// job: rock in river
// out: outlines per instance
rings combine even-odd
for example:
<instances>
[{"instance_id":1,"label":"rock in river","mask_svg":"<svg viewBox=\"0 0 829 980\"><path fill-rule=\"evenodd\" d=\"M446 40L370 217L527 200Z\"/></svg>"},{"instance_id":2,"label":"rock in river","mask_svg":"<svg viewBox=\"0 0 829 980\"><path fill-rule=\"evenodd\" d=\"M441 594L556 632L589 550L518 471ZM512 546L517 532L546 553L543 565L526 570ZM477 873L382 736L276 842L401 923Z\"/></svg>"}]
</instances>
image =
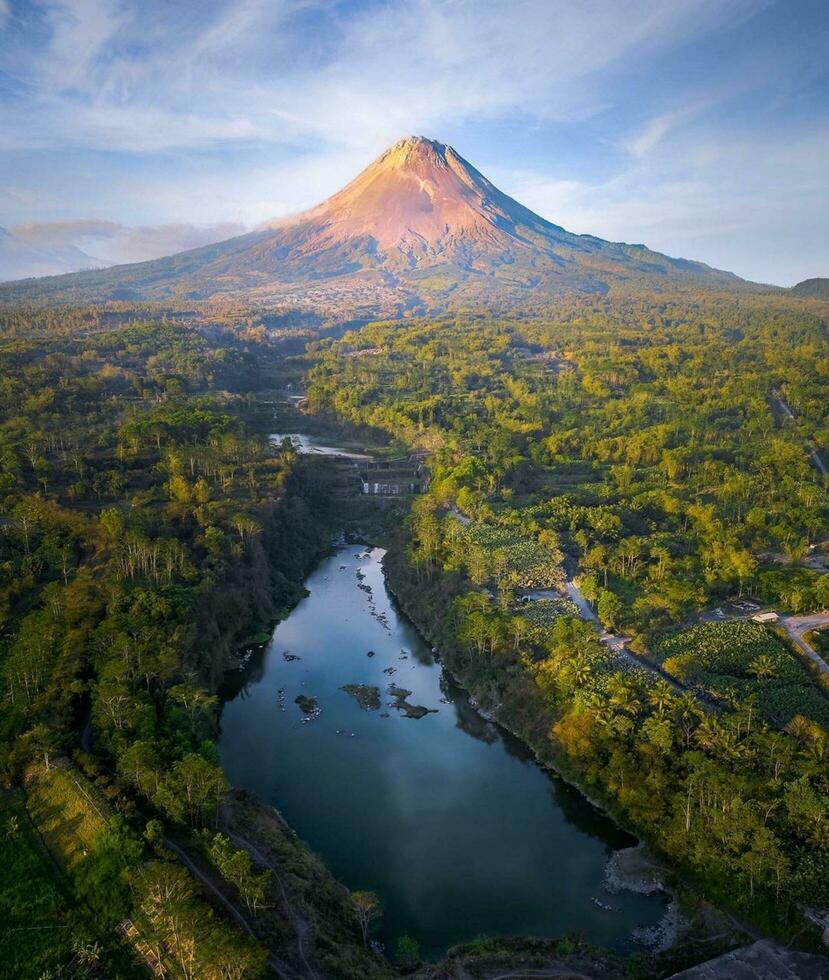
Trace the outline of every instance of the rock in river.
<instances>
[{"instance_id":1,"label":"rock in river","mask_svg":"<svg viewBox=\"0 0 829 980\"><path fill-rule=\"evenodd\" d=\"M379 687L365 684L345 684L340 689L355 698L362 709L366 711L374 711L380 708L381 704Z\"/></svg>"},{"instance_id":2,"label":"rock in river","mask_svg":"<svg viewBox=\"0 0 829 980\"><path fill-rule=\"evenodd\" d=\"M391 706L401 711L403 711L407 718L419 719L429 713L437 713L437 709L429 709L423 706L410 704L407 699L413 692L393 684L388 687L388 693L395 699Z\"/></svg>"},{"instance_id":3,"label":"rock in river","mask_svg":"<svg viewBox=\"0 0 829 980\"><path fill-rule=\"evenodd\" d=\"M322 711L316 698L300 694L295 698L295 702L299 707L301 712L306 716L315 717Z\"/></svg>"}]
</instances>

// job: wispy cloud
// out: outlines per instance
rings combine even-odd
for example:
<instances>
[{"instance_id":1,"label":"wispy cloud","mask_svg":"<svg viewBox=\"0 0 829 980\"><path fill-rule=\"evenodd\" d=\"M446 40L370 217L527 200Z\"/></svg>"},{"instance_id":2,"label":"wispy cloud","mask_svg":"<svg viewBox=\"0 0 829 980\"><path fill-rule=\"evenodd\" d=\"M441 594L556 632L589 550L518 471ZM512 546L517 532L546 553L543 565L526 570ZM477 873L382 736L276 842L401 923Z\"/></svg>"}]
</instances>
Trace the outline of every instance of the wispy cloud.
<instances>
[{"instance_id":1,"label":"wispy cloud","mask_svg":"<svg viewBox=\"0 0 829 980\"><path fill-rule=\"evenodd\" d=\"M678 127L702 112L707 105L697 104L680 108L669 112L662 113L654 117L634 137L630 138L623 144L632 156L639 158L643 157L654 149L667 136Z\"/></svg>"},{"instance_id":2,"label":"wispy cloud","mask_svg":"<svg viewBox=\"0 0 829 980\"><path fill-rule=\"evenodd\" d=\"M44 0L29 24L0 53L0 66L19 80L24 97L8 105L8 135L19 145L80 145L145 153L215 143L271 142L282 145L322 139L339 144L376 144L413 127L430 130L460 118L518 111L549 119L579 118L606 104L606 95L597 98L597 76L634 52L642 55L665 50L715 27L724 9L752 11L757 0L627 0L594 0L578 5L535 0L507 7L496 0L416 0L410 3L364 3L343 11L344 4L279 0L273 3L239 0L197 8L154 2L124 4L113 0Z\"/></svg>"},{"instance_id":3,"label":"wispy cloud","mask_svg":"<svg viewBox=\"0 0 829 980\"><path fill-rule=\"evenodd\" d=\"M646 240L657 247L731 266L746 275L767 278L772 261L760 231L761 216L774 214L777 253L792 254L808 238L810 263L829 262L824 220L825 164L807 145L808 135L827 131L829 84L821 48L829 13L810 3L794 18L784 0L532 0L511 4L493 0L157 0L0 0L0 224L47 219L111 221L120 230L85 241L101 254L141 258L195 239L182 229L231 222L237 229L311 205L334 190L394 139L412 132L453 139L476 163L558 223L609 237ZM800 162L771 166L779 147L801 153ZM799 185L779 177L797 167ZM132 241L124 228L144 227Z\"/></svg>"},{"instance_id":4,"label":"wispy cloud","mask_svg":"<svg viewBox=\"0 0 829 980\"><path fill-rule=\"evenodd\" d=\"M698 134L673 140L661 153L656 166L641 160L605 181L559 181L529 170L502 173L502 186L540 214L578 233L595 234L614 241L640 242L672 255L698 258L753 280L788 285L810 276L826 275L829 270L829 251L823 231L829 221L829 199L825 193L826 181L818 162L829 157L829 131L798 134L786 129L774 134L734 128L728 141L699 142ZM778 177L785 171L787 178L783 183Z\"/></svg>"},{"instance_id":5,"label":"wispy cloud","mask_svg":"<svg viewBox=\"0 0 829 980\"><path fill-rule=\"evenodd\" d=\"M127 9L110 0L54 0L43 7L45 28L49 36L48 43L31 65L31 76L38 84L52 93L75 93L83 95L89 92L89 85L114 58L113 44L128 31L131 19Z\"/></svg>"},{"instance_id":6,"label":"wispy cloud","mask_svg":"<svg viewBox=\"0 0 829 980\"><path fill-rule=\"evenodd\" d=\"M201 225L174 223L130 227L116 222L94 219L79 219L67 221L47 222L26 222L11 226L8 230L18 239L38 248L50 252L71 247L91 256L102 264L114 264L147 260L216 242L241 234L249 229L239 222L225 222Z\"/></svg>"}]
</instances>

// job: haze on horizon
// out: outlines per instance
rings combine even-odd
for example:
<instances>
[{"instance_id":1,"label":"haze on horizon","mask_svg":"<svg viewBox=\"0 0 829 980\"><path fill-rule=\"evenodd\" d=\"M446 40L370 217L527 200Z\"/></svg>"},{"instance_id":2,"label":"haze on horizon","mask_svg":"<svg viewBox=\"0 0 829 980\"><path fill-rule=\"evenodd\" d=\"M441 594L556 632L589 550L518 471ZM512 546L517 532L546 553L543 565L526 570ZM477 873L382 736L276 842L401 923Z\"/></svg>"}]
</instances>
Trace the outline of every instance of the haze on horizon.
<instances>
[{"instance_id":1,"label":"haze on horizon","mask_svg":"<svg viewBox=\"0 0 829 980\"><path fill-rule=\"evenodd\" d=\"M827 162L829 155L829 8L814 0L637 0L570 3L531 0L507 7L490 0L418 0L408 3L373 0L215 0L171 5L155 0L0 0L0 224L36 248L82 251L100 263L140 260L225 238L270 219L312 206L339 188L397 138L416 132L451 143L511 196L571 231L632 242L730 270L746 278L783 285L829 273Z\"/></svg>"}]
</instances>

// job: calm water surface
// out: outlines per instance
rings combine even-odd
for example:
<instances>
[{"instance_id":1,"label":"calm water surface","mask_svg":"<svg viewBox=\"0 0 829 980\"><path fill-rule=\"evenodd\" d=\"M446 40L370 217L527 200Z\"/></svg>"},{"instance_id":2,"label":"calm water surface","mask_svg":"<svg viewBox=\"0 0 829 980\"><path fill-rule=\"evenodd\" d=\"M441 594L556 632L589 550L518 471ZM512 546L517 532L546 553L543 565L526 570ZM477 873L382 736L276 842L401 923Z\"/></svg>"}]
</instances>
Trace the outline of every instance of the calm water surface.
<instances>
[{"instance_id":1,"label":"calm water surface","mask_svg":"<svg viewBox=\"0 0 829 980\"><path fill-rule=\"evenodd\" d=\"M596 942L624 950L634 927L656 923L666 908L661 897L606 893L602 884L604 866L613 850L635 843L567 784L541 770L519 742L480 716L443 670L410 622L395 608L383 581L380 550L350 545L323 561L305 583L310 593L276 629L270 645L242 672L230 676L235 692L223 706L220 752L229 780L277 806L296 831L325 858L335 875L350 887L376 891L386 911L380 933L391 950L402 933L416 937L425 955L436 955L454 943L486 933L556 936L573 930ZM390 683L411 691L408 702L438 711L414 720L391 706ZM366 683L381 688L381 708L366 712L341 685ZM295 699L299 694L317 699L320 714L307 721Z\"/></svg>"}]
</instances>

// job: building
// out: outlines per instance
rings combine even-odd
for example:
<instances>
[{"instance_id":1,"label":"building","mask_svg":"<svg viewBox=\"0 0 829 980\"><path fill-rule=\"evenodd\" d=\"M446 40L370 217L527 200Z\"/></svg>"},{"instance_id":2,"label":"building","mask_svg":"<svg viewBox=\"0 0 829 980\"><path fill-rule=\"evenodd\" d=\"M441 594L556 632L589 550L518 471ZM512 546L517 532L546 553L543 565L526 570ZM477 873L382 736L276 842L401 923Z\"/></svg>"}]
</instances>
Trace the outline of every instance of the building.
<instances>
[{"instance_id":1,"label":"building","mask_svg":"<svg viewBox=\"0 0 829 980\"><path fill-rule=\"evenodd\" d=\"M774 623L779 620L779 615L775 612L764 612L755 614L751 617L754 622L763 624Z\"/></svg>"},{"instance_id":2,"label":"building","mask_svg":"<svg viewBox=\"0 0 829 980\"><path fill-rule=\"evenodd\" d=\"M361 484L362 488L362 493L368 495L391 496L397 496L409 494L422 493L422 487L420 483L416 482L408 482L396 480L392 481L387 480L383 481L372 481L362 480Z\"/></svg>"},{"instance_id":3,"label":"building","mask_svg":"<svg viewBox=\"0 0 829 980\"><path fill-rule=\"evenodd\" d=\"M426 475L420 460L415 457L397 459L369 462L361 465L359 474L362 494L368 495L394 497L423 493L427 485Z\"/></svg>"}]
</instances>

